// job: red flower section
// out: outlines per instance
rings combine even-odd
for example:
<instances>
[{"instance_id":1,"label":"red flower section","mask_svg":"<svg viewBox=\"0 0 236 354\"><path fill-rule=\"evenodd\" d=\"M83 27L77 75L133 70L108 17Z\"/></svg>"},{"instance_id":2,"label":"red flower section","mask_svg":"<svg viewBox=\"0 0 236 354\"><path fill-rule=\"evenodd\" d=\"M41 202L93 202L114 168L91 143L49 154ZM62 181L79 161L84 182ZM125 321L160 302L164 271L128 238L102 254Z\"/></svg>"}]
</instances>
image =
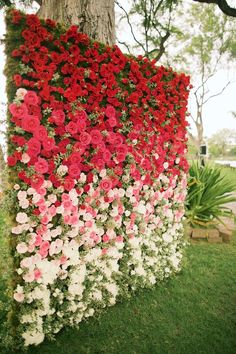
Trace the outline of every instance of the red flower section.
<instances>
[{"instance_id":1,"label":"red flower section","mask_svg":"<svg viewBox=\"0 0 236 354\"><path fill-rule=\"evenodd\" d=\"M53 20L40 21L36 15L24 15L12 9L12 22L14 26L23 25L22 41L12 54L15 59L27 66L27 72L15 72L13 77L16 87L21 87L17 100L9 106L12 124L17 127L11 140L17 150L8 158L8 164L13 167L19 162L24 173L20 173L21 179L26 183L39 188L44 177L53 183L54 187L63 186L68 191L75 187L82 172L86 174L88 183L92 180L94 170L109 169L109 177L103 179L100 186L106 193L112 188L123 184L122 177L124 169L129 169L130 176L135 180L142 179L147 184L151 184L164 170L167 175L179 175L181 170L187 171L188 165L185 158L186 142L186 122L185 117L189 87L189 78L141 57L135 58L125 56L116 45L111 48L102 46L98 43L92 43L86 35L78 32L77 26L73 26L59 36L60 31ZM23 152L29 156L28 160L21 159ZM65 166L64 172L57 171L60 166Z\"/></svg>"}]
</instances>

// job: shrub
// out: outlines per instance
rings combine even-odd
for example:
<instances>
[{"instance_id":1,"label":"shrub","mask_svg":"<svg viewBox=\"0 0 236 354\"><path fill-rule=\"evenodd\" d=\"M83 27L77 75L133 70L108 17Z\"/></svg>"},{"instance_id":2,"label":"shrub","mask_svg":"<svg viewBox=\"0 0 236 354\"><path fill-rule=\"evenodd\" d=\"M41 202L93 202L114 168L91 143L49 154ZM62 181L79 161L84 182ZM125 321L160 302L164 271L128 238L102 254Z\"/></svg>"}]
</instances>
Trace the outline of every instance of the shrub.
<instances>
[{"instance_id":1,"label":"shrub","mask_svg":"<svg viewBox=\"0 0 236 354\"><path fill-rule=\"evenodd\" d=\"M221 168L211 165L202 166L198 163L195 162L190 166L188 184L188 192L186 200L186 214L188 221L192 226L196 226L200 225L204 227L215 225L214 224L218 221L222 222L221 217L227 216L232 217L232 212L225 204L236 201L236 197L231 194L236 190L236 185L235 181L230 181L221 174Z\"/></svg>"}]
</instances>

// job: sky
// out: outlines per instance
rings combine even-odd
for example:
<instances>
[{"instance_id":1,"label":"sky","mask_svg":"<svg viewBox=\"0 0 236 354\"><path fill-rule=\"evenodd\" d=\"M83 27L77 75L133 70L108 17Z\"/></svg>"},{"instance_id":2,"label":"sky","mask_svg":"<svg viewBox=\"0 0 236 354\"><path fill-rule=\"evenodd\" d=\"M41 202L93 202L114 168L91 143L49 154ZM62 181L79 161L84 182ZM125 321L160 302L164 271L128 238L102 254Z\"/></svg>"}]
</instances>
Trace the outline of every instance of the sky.
<instances>
[{"instance_id":1,"label":"sky","mask_svg":"<svg viewBox=\"0 0 236 354\"><path fill-rule=\"evenodd\" d=\"M218 131L224 128L227 128L231 130L236 130L236 118L233 118L231 111L236 111L236 74L234 79L230 77L228 71L222 70L216 74L209 84L210 94L214 94L220 91L230 78L234 82L228 86L224 92L219 96L211 100L205 105L204 110L204 136L209 137ZM5 82L5 78L3 74L4 64L5 59L4 56L4 46L0 44L0 102L6 103ZM0 11L0 39L4 37L5 28L4 23L4 18L3 11ZM194 110L194 103L190 98L189 103L189 111ZM2 135L0 135L0 143L2 144L4 140ZM1 132L5 130L5 126L2 125L0 128ZM125 32L125 36L129 36L129 34ZM2 106L1 108L1 119L2 117ZM194 132L194 128L190 131Z\"/></svg>"}]
</instances>

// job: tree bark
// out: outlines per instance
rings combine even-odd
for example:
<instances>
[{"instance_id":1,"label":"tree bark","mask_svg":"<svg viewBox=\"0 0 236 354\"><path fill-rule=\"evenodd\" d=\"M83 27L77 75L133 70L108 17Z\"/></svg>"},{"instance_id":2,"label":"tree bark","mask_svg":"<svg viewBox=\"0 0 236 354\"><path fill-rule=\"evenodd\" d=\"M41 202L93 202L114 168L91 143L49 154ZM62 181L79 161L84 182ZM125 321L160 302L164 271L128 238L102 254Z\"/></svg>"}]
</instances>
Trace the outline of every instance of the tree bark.
<instances>
[{"instance_id":1,"label":"tree bark","mask_svg":"<svg viewBox=\"0 0 236 354\"><path fill-rule=\"evenodd\" d=\"M44 19L50 18L51 19L65 24L69 26L73 24L78 25L80 31L89 35L89 37L93 39L109 45L115 44L115 23L114 0L41 0L41 6L38 12L38 16Z\"/></svg>"}]
</instances>

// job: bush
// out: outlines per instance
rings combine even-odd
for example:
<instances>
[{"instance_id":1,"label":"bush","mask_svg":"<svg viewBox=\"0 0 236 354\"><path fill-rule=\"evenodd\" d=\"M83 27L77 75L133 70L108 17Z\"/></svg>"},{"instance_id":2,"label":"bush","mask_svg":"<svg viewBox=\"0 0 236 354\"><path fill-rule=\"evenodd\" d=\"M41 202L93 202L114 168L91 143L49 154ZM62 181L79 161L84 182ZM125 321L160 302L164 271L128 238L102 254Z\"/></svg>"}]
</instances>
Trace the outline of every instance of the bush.
<instances>
[{"instance_id":1,"label":"bush","mask_svg":"<svg viewBox=\"0 0 236 354\"><path fill-rule=\"evenodd\" d=\"M186 202L186 215L189 223L194 226L200 225L205 227L214 225L217 220L221 222L221 217L226 216L232 216L232 212L225 204L236 201L236 197L231 194L236 190L236 183L228 181L225 177L221 175L221 168L213 166L207 165L203 167L198 163L193 163L190 167L189 171L188 192Z\"/></svg>"}]
</instances>

